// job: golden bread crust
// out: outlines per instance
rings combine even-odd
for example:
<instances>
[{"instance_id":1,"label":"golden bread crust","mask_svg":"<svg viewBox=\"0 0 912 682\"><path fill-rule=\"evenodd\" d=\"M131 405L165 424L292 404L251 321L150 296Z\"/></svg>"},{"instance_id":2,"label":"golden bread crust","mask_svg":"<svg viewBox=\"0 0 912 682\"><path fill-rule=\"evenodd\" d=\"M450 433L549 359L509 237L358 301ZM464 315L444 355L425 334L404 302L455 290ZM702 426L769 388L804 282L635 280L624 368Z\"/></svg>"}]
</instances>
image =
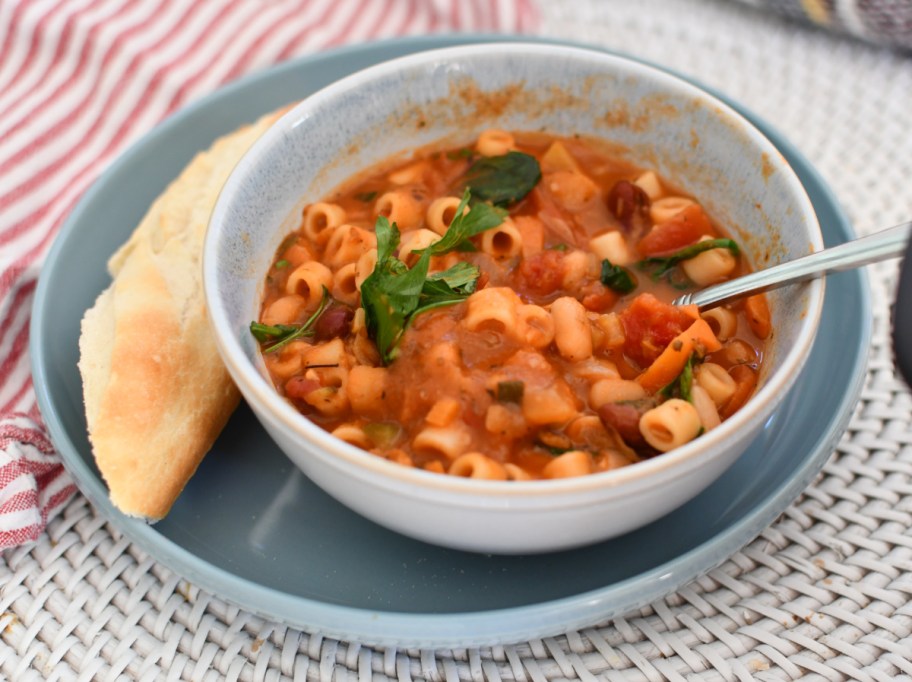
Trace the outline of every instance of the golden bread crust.
<instances>
[{"instance_id":1,"label":"golden bread crust","mask_svg":"<svg viewBox=\"0 0 912 682\"><path fill-rule=\"evenodd\" d=\"M154 521L165 516L231 416L240 396L220 358L207 317L202 287L201 253L208 221L221 187L244 152L281 114L277 111L216 141L209 150L199 153L159 197L130 237L109 260L108 268L114 280L85 314L81 324L79 369L82 377L89 437L98 468L107 483L113 504L126 514Z\"/></svg>"}]
</instances>

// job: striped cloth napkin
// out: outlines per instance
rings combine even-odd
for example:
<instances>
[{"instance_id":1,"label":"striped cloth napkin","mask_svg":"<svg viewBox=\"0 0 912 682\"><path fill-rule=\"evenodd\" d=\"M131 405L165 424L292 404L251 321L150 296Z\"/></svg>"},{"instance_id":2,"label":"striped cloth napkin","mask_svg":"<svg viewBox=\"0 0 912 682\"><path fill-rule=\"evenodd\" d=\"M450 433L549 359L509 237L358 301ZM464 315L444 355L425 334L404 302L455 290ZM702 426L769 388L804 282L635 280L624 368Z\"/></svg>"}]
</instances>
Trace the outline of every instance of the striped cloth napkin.
<instances>
[{"instance_id":1,"label":"striped cloth napkin","mask_svg":"<svg viewBox=\"0 0 912 682\"><path fill-rule=\"evenodd\" d=\"M539 20L532 0L292 0L201 2L197 0L3 0L0 4L0 550L38 539L49 519L76 490L44 430L31 383L28 355L28 329L31 304L42 262L60 226L84 192L112 160L166 116L229 81L290 58L341 45L399 36L454 32L528 33Z\"/></svg>"}]
</instances>

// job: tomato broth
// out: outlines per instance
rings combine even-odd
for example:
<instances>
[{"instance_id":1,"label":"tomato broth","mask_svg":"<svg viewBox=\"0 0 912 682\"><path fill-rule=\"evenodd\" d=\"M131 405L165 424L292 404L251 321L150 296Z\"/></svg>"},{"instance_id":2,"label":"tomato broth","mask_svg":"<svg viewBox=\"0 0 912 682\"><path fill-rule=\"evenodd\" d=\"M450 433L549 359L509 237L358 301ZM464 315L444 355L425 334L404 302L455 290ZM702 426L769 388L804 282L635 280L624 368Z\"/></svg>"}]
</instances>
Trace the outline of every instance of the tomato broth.
<instances>
[{"instance_id":1,"label":"tomato broth","mask_svg":"<svg viewBox=\"0 0 912 682\"><path fill-rule=\"evenodd\" d=\"M502 480L522 480L582 475L624 466L671 450L715 427L741 407L755 390L766 338L771 334L770 312L762 294L702 312L670 303L684 291L737 276L750 269L743 253L696 199L676 189L652 171L634 166L592 139L487 130L463 147L422 149L408 158L366 170L322 200L304 207L300 229L284 240L267 275L260 319L251 325L275 388L309 419L344 440L395 462L439 473Z\"/></svg>"}]
</instances>

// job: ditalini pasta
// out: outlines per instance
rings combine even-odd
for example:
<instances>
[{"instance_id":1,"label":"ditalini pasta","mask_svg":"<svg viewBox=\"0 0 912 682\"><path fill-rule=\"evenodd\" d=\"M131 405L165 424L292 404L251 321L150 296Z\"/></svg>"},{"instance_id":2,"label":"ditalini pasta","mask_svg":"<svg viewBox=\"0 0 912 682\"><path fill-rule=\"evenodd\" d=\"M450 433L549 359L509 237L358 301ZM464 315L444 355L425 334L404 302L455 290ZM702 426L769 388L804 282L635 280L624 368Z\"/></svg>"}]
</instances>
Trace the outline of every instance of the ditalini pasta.
<instances>
[{"instance_id":1,"label":"ditalini pasta","mask_svg":"<svg viewBox=\"0 0 912 682\"><path fill-rule=\"evenodd\" d=\"M772 321L763 295L703 312L669 304L685 288L711 284L745 272L746 257L698 202L652 170L635 167L592 140L486 129L465 147L421 149L407 160L371 169L303 210L299 229L284 240L267 275L260 319L250 325L275 388L306 416L342 440L397 463L441 474L496 480L527 480L585 475L634 463L688 443L735 413L754 391Z\"/></svg>"}]
</instances>

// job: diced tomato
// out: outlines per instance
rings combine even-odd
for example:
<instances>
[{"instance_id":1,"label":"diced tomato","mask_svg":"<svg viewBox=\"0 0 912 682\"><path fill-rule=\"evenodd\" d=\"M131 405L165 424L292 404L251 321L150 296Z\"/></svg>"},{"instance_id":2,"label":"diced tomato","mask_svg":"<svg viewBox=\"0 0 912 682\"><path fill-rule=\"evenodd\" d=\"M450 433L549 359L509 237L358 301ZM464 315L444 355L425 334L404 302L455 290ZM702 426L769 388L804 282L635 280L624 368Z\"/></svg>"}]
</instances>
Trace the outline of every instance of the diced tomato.
<instances>
[{"instance_id":1,"label":"diced tomato","mask_svg":"<svg viewBox=\"0 0 912 682\"><path fill-rule=\"evenodd\" d=\"M638 242L637 247L643 257L664 256L697 242L702 236L715 234L713 228L706 214L700 205L692 204L684 209L668 220L655 226Z\"/></svg>"},{"instance_id":2,"label":"diced tomato","mask_svg":"<svg viewBox=\"0 0 912 682\"><path fill-rule=\"evenodd\" d=\"M562 286L563 272L562 263L564 256L562 252L554 250L544 250L522 261L519 267L519 274L522 280L521 286L531 293L542 296L546 296L555 292Z\"/></svg>"},{"instance_id":3,"label":"diced tomato","mask_svg":"<svg viewBox=\"0 0 912 682\"><path fill-rule=\"evenodd\" d=\"M625 332L624 352L629 358L643 369L651 364L674 338L688 327L693 321L684 311L670 304L664 303L651 294L645 293L637 296L632 302L619 316Z\"/></svg>"}]
</instances>

